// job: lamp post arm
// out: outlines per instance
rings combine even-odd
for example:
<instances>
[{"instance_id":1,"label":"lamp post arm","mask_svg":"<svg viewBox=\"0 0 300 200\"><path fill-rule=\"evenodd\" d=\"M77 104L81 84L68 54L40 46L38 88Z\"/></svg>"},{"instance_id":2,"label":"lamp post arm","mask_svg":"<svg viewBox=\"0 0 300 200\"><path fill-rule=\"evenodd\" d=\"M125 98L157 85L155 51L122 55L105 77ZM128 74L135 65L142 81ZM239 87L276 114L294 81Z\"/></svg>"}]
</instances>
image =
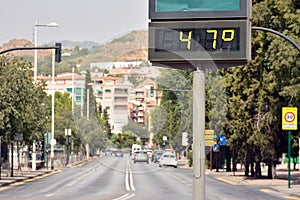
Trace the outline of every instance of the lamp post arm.
<instances>
[{"instance_id":1,"label":"lamp post arm","mask_svg":"<svg viewBox=\"0 0 300 200\"><path fill-rule=\"evenodd\" d=\"M290 42L293 46L297 48L300 53L300 46L294 41L287 36L277 31L270 29L262 27L251 27L252 30L260 30L273 33L281 37Z\"/></svg>"},{"instance_id":2,"label":"lamp post arm","mask_svg":"<svg viewBox=\"0 0 300 200\"><path fill-rule=\"evenodd\" d=\"M8 49L0 52L0 55L6 53L13 51L20 50L41 50L54 49L58 49L60 48L55 46L53 47L20 47Z\"/></svg>"}]
</instances>

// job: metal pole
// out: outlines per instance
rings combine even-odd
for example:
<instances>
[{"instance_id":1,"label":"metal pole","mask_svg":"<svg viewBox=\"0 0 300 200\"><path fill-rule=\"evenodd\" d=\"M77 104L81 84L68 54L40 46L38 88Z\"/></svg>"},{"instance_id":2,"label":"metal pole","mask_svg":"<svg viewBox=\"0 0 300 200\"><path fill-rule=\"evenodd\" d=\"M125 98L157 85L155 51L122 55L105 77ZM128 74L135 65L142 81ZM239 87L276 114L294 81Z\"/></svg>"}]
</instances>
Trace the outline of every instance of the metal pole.
<instances>
[{"instance_id":1,"label":"metal pole","mask_svg":"<svg viewBox=\"0 0 300 200\"><path fill-rule=\"evenodd\" d=\"M2 170L1 172L2 164L2 145L1 147L2 141L2 136L0 136L0 179L1 181L1 176Z\"/></svg>"},{"instance_id":2,"label":"metal pole","mask_svg":"<svg viewBox=\"0 0 300 200\"><path fill-rule=\"evenodd\" d=\"M81 116L83 116L83 103L84 105L83 96L83 92L84 88L81 88Z\"/></svg>"},{"instance_id":3,"label":"metal pole","mask_svg":"<svg viewBox=\"0 0 300 200\"><path fill-rule=\"evenodd\" d=\"M197 69L197 70L193 72L193 200L205 200L205 147L204 143L205 139L205 72L202 70Z\"/></svg>"},{"instance_id":4,"label":"metal pole","mask_svg":"<svg viewBox=\"0 0 300 200\"><path fill-rule=\"evenodd\" d=\"M87 120L89 120L89 88L87 88ZM89 144L87 143L86 145L87 159L89 159Z\"/></svg>"},{"instance_id":5,"label":"metal pole","mask_svg":"<svg viewBox=\"0 0 300 200\"><path fill-rule=\"evenodd\" d=\"M298 167L299 169L298 170L300 171L300 137L299 139L299 143L298 148L299 148L298 161L299 166ZM1 153L1 149L0 151ZM1 141L1 140L0 139L0 141Z\"/></svg>"},{"instance_id":6,"label":"metal pole","mask_svg":"<svg viewBox=\"0 0 300 200\"><path fill-rule=\"evenodd\" d=\"M48 171L48 142L49 144L48 131L46 134L46 141L45 145L46 153L46 168Z\"/></svg>"},{"instance_id":7,"label":"metal pole","mask_svg":"<svg viewBox=\"0 0 300 200\"><path fill-rule=\"evenodd\" d=\"M73 71L75 71L75 67L73 65L72 70L72 114L74 114L74 94L75 96L74 87L74 81L75 77L74 76L75 72Z\"/></svg>"},{"instance_id":8,"label":"metal pole","mask_svg":"<svg viewBox=\"0 0 300 200\"><path fill-rule=\"evenodd\" d=\"M213 159L213 146L210 146L210 171L212 171Z\"/></svg>"},{"instance_id":9,"label":"metal pole","mask_svg":"<svg viewBox=\"0 0 300 200\"><path fill-rule=\"evenodd\" d=\"M52 117L51 136L51 156L51 169L54 169L54 140L54 114L55 102L54 104L55 98L55 49L53 49L52 52Z\"/></svg>"},{"instance_id":10,"label":"metal pole","mask_svg":"<svg viewBox=\"0 0 300 200\"><path fill-rule=\"evenodd\" d=\"M37 49L35 49L34 52L34 82L36 85L37 81ZM38 22L38 18L35 19L34 34L34 46L37 47L37 34Z\"/></svg>"},{"instance_id":11,"label":"metal pole","mask_svg":"<svg viewBox=\"0 0 300 200\"><path fill-rule=\"evenodd\" d=\"M288 134L288 188L292 187L290 185L290 162L291 158L290 160L291 152L291 132L289 129Z\"/></svg>"},{"instance_id":12,"label":"metal pole","mask_svg":"<svg viewBox=\"0 0 300 200\"><path fill-rule=\"evenodd\" d=\"M36 144L34 143L36 143L34 139L33 143L32 154L32 171L36 171Z\"/></svg>"},{"instance_id":13,"label":"metal pole","mask_svg":"<svg viewBox=\"0 0 300 200\"><path fill-rule=\"evenodd\" d=\"M87 88L87 120L89 120L89 88Z\"/></svg>"},{"instance_id":14,"label":"metal pole","mask_svg":"<svg viewBox=\"0 0 300 200\"><path fill-rule=\"evenodd\" d=\"M69 136L68 135L66 136L66 151L67 151L67 160L66 160L66 165L68 165L69 164ZM69 130L67 129L67 131ZM68 134L68 133L67 134Z\"/></svg>"}]
</instances>

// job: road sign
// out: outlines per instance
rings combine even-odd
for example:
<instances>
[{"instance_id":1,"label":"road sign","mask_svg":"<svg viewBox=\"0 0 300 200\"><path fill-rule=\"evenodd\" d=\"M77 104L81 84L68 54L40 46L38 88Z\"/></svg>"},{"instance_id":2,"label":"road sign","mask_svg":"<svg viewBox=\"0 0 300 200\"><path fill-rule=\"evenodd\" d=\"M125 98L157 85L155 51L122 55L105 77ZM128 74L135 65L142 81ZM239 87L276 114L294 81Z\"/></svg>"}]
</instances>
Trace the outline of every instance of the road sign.
<instances>
[{"instance_id":1,"label":"road sign","mask_svg":"<svg viewBox=\"0 0 300 200\"><path fill-rule=\"evenodd\" d=\"M283 107L282 110L282 130L297 130L297 107Z\"/></svg>"},{"instance_id":2,"label":"road sign","mask_svg":"<svg viewBox=\"0 0 300 200\"><path fill-rule=\"evenodd\" d=\"M65 129L65 136L71 136L71 129Z\"/></svg>"},{"instance_id":3,"label":"road sign","mask_svg":"<svg viewBox=\"0 0 300 200\"><path fill-rule=\"evenodd\" d=\"M56 145L56 139L51 139L50 141L50 145Z\"/></svg>"},{"instance_id":4,"label":"road sign","mask_svg":"<svg viewBox=\"0 0 300 200\"><path fill-rule=\"evenodd\" d=\"M214 130L205 130L205 146L213 146L216 142L214 140Z\"/></svg>"},{"instance_id":5,"label":"road sign","mask_svg":"<svg viewBox=\"0 0 300 200\"><path fill-rule=\"evenodd\" d=\"M189 145L188 140L188 136L187 132L183 132L182 135L182 146L188 146Z\"/></svg>"}]
</instances>

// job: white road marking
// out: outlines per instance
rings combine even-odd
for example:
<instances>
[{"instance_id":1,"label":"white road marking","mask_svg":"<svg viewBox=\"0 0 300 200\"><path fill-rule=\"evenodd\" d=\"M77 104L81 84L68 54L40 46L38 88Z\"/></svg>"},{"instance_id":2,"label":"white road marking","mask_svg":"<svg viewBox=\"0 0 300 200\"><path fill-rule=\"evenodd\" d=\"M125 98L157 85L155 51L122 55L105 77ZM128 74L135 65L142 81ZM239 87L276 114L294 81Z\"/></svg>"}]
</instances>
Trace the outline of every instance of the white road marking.
<instances>
[{"instance_id":1,"label":"white road marking","mask_svg":"<svg viewBox=\"0 0 300 200\"><path fill-rule=\"evenodd\" d=\"M126 194L118 198L112 200L126 200L131 198L135 196L135 194Z\"/></svg>"},{"instance_id":2,"label":"white road marking","mask_svg":"<svg viewBox=\"0 0 300 200\"><path fill-rule=\"evenodd\" d=\"M125 187L127 191L130 191L129 181L128 176L129 169L126 167L125 181Z\"/></svg>"},{"instance_id":3,"label":"white road marking","mask_svg":"<svg viewBox=\"0 0 300 200\"><path fill-rule=\"evenodd\" d=\"M45 195L45 197L50 197L54 195L55 194L49 194Z\"/></svg>"},{"instance_id":4,"label":"white road marking","mask_svg":"<svg viewBox=\"0 0 300 200\"><path fill-rule=\"evenodd\" d=\"M132 191L135 191L135 188L133 182L133 176L131 168L129 168L130 178L129 176L130 180L130 186Z\"/></svg>"},{"instance_id":5,"label":"white road marking","mask_svg":"<svg viewBox=\"0 0 300 200\"><path fill-rule=\"evenodd\" d=\"M127 191L135 191L135 188L133 182L133 176L132 171L131 169L129 160L127 159L126 171L125 178L125 187Z\"/></svg>"}]
</instances>

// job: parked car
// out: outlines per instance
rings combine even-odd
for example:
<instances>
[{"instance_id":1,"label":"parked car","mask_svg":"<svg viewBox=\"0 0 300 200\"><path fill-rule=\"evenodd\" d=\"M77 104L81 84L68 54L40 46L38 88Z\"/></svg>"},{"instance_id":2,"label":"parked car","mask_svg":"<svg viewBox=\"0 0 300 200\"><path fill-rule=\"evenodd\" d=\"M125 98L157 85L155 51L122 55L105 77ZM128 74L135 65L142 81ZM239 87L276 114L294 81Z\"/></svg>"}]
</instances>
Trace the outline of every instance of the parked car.
<instances>
[{"instance_id":1,"label":"parked car","mask_svg":"<svg viewBox=\"0 0 300 200\"><path fill-rule=\"evenodd\" d=\"M123 157L123 151L120 149L115 152L115 157Z\"/></svg>"},{"instance_id":2,"label":"parked car","mask_svg":"<svg viewBox=\"0 0 300 200\"><path fill-rule=\"evenodd\" d=\"M105 156L112 156L112 151L110 149L106 149L105 154Z\"/></svg>"},{"instance_id":3,"label":"parked car","mask_svg":"<svg viewBox=\"0 0 300 200\"><path fill-rule=\"evenodd\" d=\"M175 153L174 153L170 151L166 151L168 152L164 152L159 160L159 167L168 166L174 166L172 167L177 168L177 159Z\"/></svg>"},{"instance_id":4,"label":"parked car","mask_svg":"<svg viewBox=\"0 0 300 200\"><path fill-rule=\"evenodd\" d=\"M139 162L147 162L147 164L149 164L149 160L148 156L147 151L141 150L137 150L139 151L135 151L133 159L134 163Z\"/></svg>"}]
</instances>

